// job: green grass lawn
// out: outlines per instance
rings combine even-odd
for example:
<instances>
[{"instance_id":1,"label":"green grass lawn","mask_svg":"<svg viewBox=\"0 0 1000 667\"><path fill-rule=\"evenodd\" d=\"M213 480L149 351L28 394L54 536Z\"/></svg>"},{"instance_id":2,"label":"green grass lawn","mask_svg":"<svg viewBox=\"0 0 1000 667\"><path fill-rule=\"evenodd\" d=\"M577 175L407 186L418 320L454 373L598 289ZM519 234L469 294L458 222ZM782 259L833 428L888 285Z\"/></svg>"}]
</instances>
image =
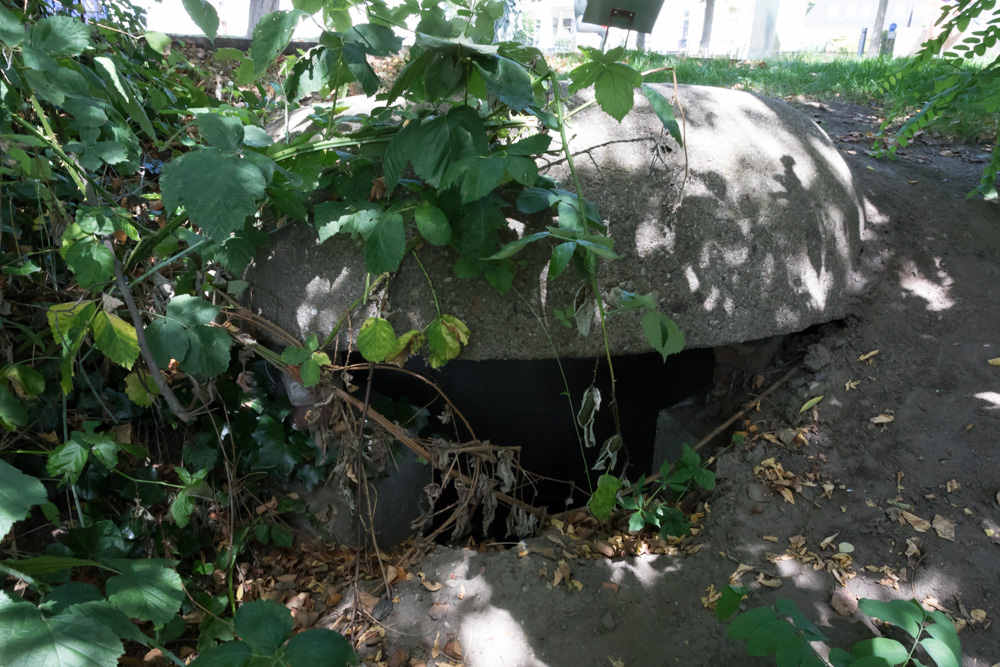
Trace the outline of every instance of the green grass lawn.
<instances>
[{"instance_id":1,"label":"green grass lawn","mask_svg":"<svg viewBox=\"0 0 1000 667\"><path fill-rule=\"evenodd\" d=\"M662 67L675 67L679 83L706 85L741 89L777 98L804 95L823 101L841 100L858 104L873 104L878 107L891 108L904 91L914 86L916 81L904 80L889 88L884 88L888 75L901 69L908 58L882 58L866 59L844 58L832 60L790 56L750 62L736 62L726 58L692 58L633 51L626 54L627 62L642 72ZM951 117L934 125L933 129L945 136L967 142L996 140L1000 123L1000 114L985 112L980 101L988 97L1000 98L1000 84L990 89L975 91L966 98L957 100L953 107ZM951 65L937 60L923 75L930 77L944 76L952 71ZM650 75L648 82L672 82L670 71ZM582 57L568 56L565 65L569 68L580 62ZM971 68L979 65L967 64Z\"/></svg>"}]
</instances>

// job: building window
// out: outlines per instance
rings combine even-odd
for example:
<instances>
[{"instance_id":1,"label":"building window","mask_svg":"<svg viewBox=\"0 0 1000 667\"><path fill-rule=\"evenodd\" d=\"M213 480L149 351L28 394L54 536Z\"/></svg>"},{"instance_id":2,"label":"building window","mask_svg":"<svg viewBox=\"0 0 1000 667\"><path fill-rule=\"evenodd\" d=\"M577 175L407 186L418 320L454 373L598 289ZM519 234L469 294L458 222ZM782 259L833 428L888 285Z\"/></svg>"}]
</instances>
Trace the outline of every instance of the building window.
<instances>
[{"instance_id":1,"label":"building window","mask_svg":"<svg viewBox=\"0 0 1000 667\"><path fill-rule=\"evenodd\" d=\"M553 18L552 21L552 33L554 37L558 35L558 31L559 25L558 18Z\"/></svg>"},{"instance_id":2,"label":"building window","mask_svg":"<svg viewBox=\"0 0 1000 667\"><path fill-rule=\"evenodd\" d=\"M563 31L568 34L572 34L573 30L573 20L569 18L564 18L562 22L563 27Z\"/></svg>"}]
</instances>

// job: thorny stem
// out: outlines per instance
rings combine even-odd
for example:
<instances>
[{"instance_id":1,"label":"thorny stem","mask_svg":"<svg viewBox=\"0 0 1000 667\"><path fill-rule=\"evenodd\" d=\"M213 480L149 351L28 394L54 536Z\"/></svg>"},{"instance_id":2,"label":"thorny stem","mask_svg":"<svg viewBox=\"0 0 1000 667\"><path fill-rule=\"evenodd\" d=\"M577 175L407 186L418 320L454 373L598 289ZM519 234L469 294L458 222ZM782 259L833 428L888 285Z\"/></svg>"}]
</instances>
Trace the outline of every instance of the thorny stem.
<instances>
[{"instance_id":1,"label":"thorny stem","mask_svg":"<svg viewBox=\"0 0 1000 667\"><path fill-rule=\"evenodd\" d=\"M584 211L583 203L584 199L582 189L575 167L569 144L566 128L566 117L561 92L561 83L556 79L554 74L550 75L559 124L562 147L567 160L578 198L577 206L584 221L584 229L587 229L588 225Z\"/></svg>"},{"instance_id":2,"label":"thorny stem","mask_svg":"<svg viewBox=\"0 0 1000 667\"><path fill-rule=\"evenodd\" d=\"M425 277L427 281L434 300L436 310L439 320L441 317L441 311L439 305L437 296L431 280L425 268L421 262L415 250L411 252L414 258Z\"/></svg>"},{"instance_id":3,"label":"thorny stem","mask_svg":"<svg viewBox=\"0 0 1000 667\"><path fill-rule=\"evenodd\" d=\"M364 293L360 296L349 306L341 317L337 324L331 332L324 340L318 349L322 349L328 346L338 334L351 311L365 301L375 288L380 284L387 274L383 274L374 281L370 283Z\"/></svg>"}]
</instances>

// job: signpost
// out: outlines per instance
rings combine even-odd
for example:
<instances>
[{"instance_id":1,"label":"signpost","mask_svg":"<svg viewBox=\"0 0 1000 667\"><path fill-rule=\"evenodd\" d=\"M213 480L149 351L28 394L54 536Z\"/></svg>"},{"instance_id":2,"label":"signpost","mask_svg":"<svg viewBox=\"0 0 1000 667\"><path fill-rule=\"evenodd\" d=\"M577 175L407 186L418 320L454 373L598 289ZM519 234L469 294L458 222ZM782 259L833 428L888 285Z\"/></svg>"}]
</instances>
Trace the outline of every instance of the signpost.
<instances>
[{"instance_id":1,"label":"signpost","mask_svg":"<svg viewBox=\"0 0 1000 667\"><path fill-rule=\"evenodd\" d=\"M617 28L626 30L626 43L631 30L640 33L651 33L663 4L663 0L589 0L581 22L603 26L607 28ZM607 39L608 32L606 29L600 49L604 50Z\"/></svg>"}]
</instances>

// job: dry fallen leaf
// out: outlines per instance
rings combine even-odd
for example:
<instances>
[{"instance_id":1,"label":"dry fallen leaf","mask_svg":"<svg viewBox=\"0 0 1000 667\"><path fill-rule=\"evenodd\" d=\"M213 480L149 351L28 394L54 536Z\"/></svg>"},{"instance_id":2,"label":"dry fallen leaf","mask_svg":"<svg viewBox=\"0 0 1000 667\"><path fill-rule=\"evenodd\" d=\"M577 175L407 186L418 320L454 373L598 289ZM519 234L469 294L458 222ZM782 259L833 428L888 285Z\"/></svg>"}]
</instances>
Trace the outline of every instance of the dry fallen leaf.
<instances>
[{"instance_id":1,"label":"dry fallen leaf","mask_svg":"<svg viewBox=\"0 0 1000 667\"><path fill-rule=\"evenodd\" d=\"M946 492L951 493L961 489L961 484L957 480L951 479L946 484Z\"/></svg>"},{"instance_id":2,"label":"dry fallen leaf","mask_svg":"<svg viewBox=\"0 0 1000 667\"><path fill-rule=\"evenodd\" d=\"M759 573L756 579L757 582L766 587L775 589L780 587L782 585L782 581L778 578L768 577L763 573Z\"/></svg>"},{"instance_id":3,"label":"dry fallen leaf","mask_svg":"<svg viewBox=\"0 0 1000 667\"><path fill-rule=\"evenodd\" d=\"M777 543L779 542L779 538L775 536L769 535L764 535L761 539L771 542Z\"/></svg>"},{"instance_id":4,"label":"dry fallen leaf","mask_svg":"<svg viewBox=\"0 0 1000 667\"><path fill-rule=\"evenodd\" d=\"M839 531L821 541L820 546L822 548L828 548L833 541L839 535Z\"/></svg>"},{"instance_id":5,"label":"dry fallen leaf","mask_svg":"<svg viewBox=\"0 0 1000 667\"><path fill-rule=\"evenodd\" d=\"M988 364L995 366L1000 366L1000 357L999 357L988 360Z\"/></svg>"},{"instance_id":6,"label":"dry fallen leaf","mask_svg":"<svg viewBox=\"0 0 1000 667\"><path fill-rule=\"evenodd\" d=\"M984 623L987 619L987 614L985 610L981 609L974 609L970 611L970 616L973 623L980 624Z\"/></svg>"},{"instance_id":7,"label":"dry fallen leaf","mask_svg":"<svg viewBox=\"0 0 1000 667\"><path fill-rule=\"evenodd\" d=\"M858 361L867 362L871 363L870 360L875 356L879 354L879 350L877 349L862 355L858 357Z\"/></svg>"},{"instance_id":8,"label":"dry fallen leaf","mask_svg":"<svg viewBox=\"0 0 1000 667\"><path fill-rule=\"evenodd\" d=\"M708 609L714 610L716 603L721 597L721 593L717 592L713 583L706 590L706 596L701 597L701 601L704 607Z\"/></svg>"},{"instance_id":9,"label":"dry fallen leaf","mask_svg":"<svg viewBox=\"0 0 1000 667\"><path fill-rule=\"evenodd\" d=\"M902 511L900 516L904 519L918 532L927 532L931 527L931 523L925 519L919 517L907 511Z\"/></svg>"},{"instance_id":10,"label":"dry fallen leaf","mask_svg":"<svg viewBox=\"0 0 1000 667\"><path fill-rule=\"evenodd\" d=\"M905 554L908 558L912 556L918 556L921 554L920 549L922 545L920 538L915 537L906 539L907 548Z\"/></svg>"},{"instance_id":11,"label":"dry fallen leaf","mask_svg":"<svg viewBox=\"0 0 1000 667\"><path fill-rule=\"evenodd\" d=\"M848 380L845 384L845 391L849 391L857 389L861 382L861 380Z\"/></svg>"},{"instance_id":12,"label":"dry fallen leaf","mask_svg":"<svg viewBox=\"0 0 1000 667\"><path fill-rule=\"evenodd\" d=\"M619 584L611 582L603 582L601 587L607 589L617 594L619 588Z\"/></svg>"},{"instance_id":13,"label":"dry fallen leaf","mask_svg":"<svg viewBox=\"0 0 1000 667\"><path fill-rule=\"evenodd\" d=\"M955 523L939 515L935 515L932 524L939 537L951 541L955 541Z\"/></svg>"},{"instance_id":14,"label":"dry fallen leaf","mask_svg":"<svg viewBox=\"0 0 1000 667\"><path fill-rule=\"evenodd\" d=\"M889 423L894 421L894 417L883 413L877 416L870 419L870 423L875 424L882 424Z\"/></svg>"}]
</instances>

